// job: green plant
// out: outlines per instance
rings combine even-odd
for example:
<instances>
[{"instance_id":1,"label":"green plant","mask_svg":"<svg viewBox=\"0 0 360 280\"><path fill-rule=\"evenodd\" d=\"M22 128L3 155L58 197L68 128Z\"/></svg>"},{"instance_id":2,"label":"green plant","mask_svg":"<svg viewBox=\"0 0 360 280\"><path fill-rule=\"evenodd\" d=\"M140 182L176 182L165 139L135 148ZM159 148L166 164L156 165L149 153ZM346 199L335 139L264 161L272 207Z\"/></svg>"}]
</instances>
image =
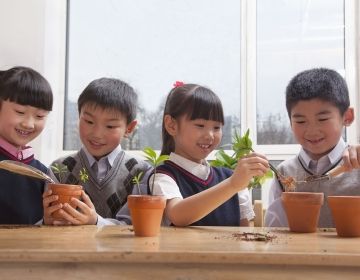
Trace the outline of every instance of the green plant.
<instances>
[{"instance_id":1,"label":"green plant","mask_svg":"<svg viewBox=\"0 0 360 280\"><path fill-rule=\"evenodd\" d=\"M139 194L141 194L140 186L140 182L143 175L143 172L142 171L140 172L132 178L132 182L137 186Z\"/></svg>"},{"instance_id":2,"label":"green plant","mask_svg":"<svg viewBox=\"0 0 360 280\"><path fill-rule=\"evenodd\" d=\"M88 173L87 172L85 168L82 168L79 172L80 181L84 183L86 183L89 179Z\"/></svg>"},{"instance_id":3,"label":"green plant","mask_svg":"<svg viewBox=\"0 0 360 280\"><path fill-rule=\"evenodd\" d=\"M233 138L232 147L234 153L230 157L223 149L219 149L215 155L216 159L210 163L212 166L225 167L229 168L233 170L236 166L239 159L254 151L252 147L252 142L249 136L250 133L249 128L242 137L236 132ZM265 175L261 176L255 176L250 182L248 186L249 189L262 185L266 179L272 178L273 174L270 169Z\"/></svg>"},{"instance_id":4,"label":"green plant","mask_svg":"<svg viewBox=\"0 0 360 280\"><path fill-rule=\"evenodd\" d=\"M150 188L151 195L153 192L153 190L156 173L156 170L159 165L170 158L169 157L168 155L160 155L158 156L154 150L150 147L146 147L143 150L144 155L145 153L145 157L154 168L154 176L153 176Z\"/></svg>"},{"instance_id":5,"label":"green plant","mask_svg":"<svg viewBox=\"0 0 360 280\"><path fill-rule=\"evenodd\" d=\"M54 174L58 174L59 180L61 184L62 181L63 183L65 178L63 176L68 172L68 168L64 164L54 163L51 167L51 168L54 173Z\"/></svg>"},{"instance_id":6,"label":"green plant","mask_svg":"<svg viewBox=\"0 0 360 280\"><path fill-rule=\"evenodd\" d=\"M62 183L63 183L65 179L65 175L68 171L68 169L66 165L57 163L54 163L51 167L51 168L54 173L54 174L58 174L59 182ZM82 168L79 172L79 176L80 180L82 183L86 183L89 179L88 173L87 172L85 168Z\"/></svg>"}]
</instances>

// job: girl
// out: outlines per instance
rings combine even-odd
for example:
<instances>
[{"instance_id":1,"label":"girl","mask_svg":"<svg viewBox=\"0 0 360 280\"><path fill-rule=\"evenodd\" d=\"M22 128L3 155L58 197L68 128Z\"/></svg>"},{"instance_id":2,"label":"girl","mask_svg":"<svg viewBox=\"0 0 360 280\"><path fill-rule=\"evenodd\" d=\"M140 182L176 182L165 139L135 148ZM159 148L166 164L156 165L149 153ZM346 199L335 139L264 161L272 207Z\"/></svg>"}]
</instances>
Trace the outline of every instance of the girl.
<instances>
[{"instance_id":1,"label":"girl","mask_svg":"<svg viewBox=\"0 0 360 280\"><path fill-rule=\"evenodd\" d=\"M167 201L164 224L180 226L196 225L211 226L231 226L248 225L248 220L254 216L247 186L253 176L262 176L268 169L268 162L264 156L253 153L240 160L234 172L229 169L212 167L207 163L206 158L217 146L221 142L224 119L221 101L210 89L194 84L175 83L175 88L171 90L167 98L164 111L162 130L163 138L163 146L161 154L170 155L170 159L157 168L157 173L155 177L153 189L153 195L166 195ZM154 175L148 179L151 183Z\"/></svg>"},{"instance_id":2,"label":"girl","mask_svg":"<svg viewBox=\"0 0 360 280\"><path fill-rule=\"evenodd\" d=\"M39 169L45 173L48 171L44 165L34 158L34 154L32 148L27 144L40 134L44 128L48 113L52 110L53 98L51 89L49 83L37 72L32 69L24 67L15 67L5 71L0 71L0 160L15 160L30 165ZM0 178L1 182L0 195L0 224L34 224L41 220L43 216L42 196L44 189L44 182L40 180L9 172L5 170L0 170Z\"/></svg>"}]
</instances>

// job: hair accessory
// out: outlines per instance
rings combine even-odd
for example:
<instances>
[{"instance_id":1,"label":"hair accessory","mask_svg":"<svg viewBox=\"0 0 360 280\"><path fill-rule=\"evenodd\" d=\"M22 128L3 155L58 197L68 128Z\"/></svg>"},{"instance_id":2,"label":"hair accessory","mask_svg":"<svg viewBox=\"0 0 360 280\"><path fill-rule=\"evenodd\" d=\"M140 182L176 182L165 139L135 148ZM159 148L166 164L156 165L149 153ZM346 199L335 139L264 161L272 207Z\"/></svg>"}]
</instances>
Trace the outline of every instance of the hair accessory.
<instances>
[{"instance_id":1,"label":"hair accessory","mask_svg":"<svg viewBox=\"0 0 360 280\"><path fill-rule=\"evenodd\" d=\"M181 81L176 81L173 85L174 88L180 87L184 85L185 84Z\"/></svg>"}]
</instances>

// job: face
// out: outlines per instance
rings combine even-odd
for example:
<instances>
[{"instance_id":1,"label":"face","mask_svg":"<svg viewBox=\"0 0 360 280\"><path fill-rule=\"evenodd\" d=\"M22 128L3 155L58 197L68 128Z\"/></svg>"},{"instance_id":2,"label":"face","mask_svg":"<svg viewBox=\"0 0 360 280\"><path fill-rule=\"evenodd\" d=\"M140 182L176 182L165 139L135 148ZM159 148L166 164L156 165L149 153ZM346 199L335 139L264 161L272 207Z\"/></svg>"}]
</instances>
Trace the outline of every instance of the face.
<instances>
[{"instance_id":1,"label":"face","mask_svg":"<svg viewBox=\"0 0 360 280\"><path fill-rule=\"evenodd\" d=\"M222 136L222 123L216 121L201 119L190 120L185 117L181 117L177 121L170 116L168 114L165 118L165 126L169 134L173 136L175 143L175 153L195 162L201 163L218 145L220 143Z\"/></svg>"},{"instance_id":2,"label":"face","mask_svg":"<svg viewBox=\"0 0 360 280\"><path fill-rule=\"evenodd\" d=\"M81 141L91 155L98 160L112 152L121 142L121 140L132 132L136 125L136 121L134 119L128 126L126 118L119 111L104 109L98 106L93 106L85 104L81 110L79 120L79 132Z\"/></svg>"},{"instance_id":3,"label":"face","mask_svg":"<svg viewBox=\"0 0 360 280\"><path fill-rule=\"evenodd\" d=\"M296 139L312 159L317 160L332 150L338 142L342 134L343 127L351 124L354 118L353 109L349 108L342 117L338 108L331 103L318 99L310 99L312 100L298 102L291 110L291 124L292 130Z\"/></svg>"},{"instance_id":4,"label":"face","mask_svg":"<svg viewBox=\"0 0 360 280\"><path fill-rule=\"evenodd\" d=\"M16 147L20 148L25 146L34 139L41 133L44 128L49 111L26 105L21 105L17 103L8 101L2 101L0 109L0 136L7 141Z\"/></svg>"}]
</instances>

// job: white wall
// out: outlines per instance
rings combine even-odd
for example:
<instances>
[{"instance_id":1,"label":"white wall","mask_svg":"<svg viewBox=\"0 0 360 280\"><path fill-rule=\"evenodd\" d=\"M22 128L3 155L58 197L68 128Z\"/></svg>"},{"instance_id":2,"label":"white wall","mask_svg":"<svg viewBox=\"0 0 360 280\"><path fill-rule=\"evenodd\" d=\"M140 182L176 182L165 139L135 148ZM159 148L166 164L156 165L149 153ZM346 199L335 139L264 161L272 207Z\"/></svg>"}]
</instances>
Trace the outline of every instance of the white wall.
<instances>
[{"instance_id":1,"label":"white wall","mask_svg":"<svg viewBox=\"0 0 360 280\"><path fill-rule=\"evenodd\" d=\"M56 121L63 119L58 117L63 115L63 105L65 62L66 0L0 0L0 69L7 69L19 65L31 67L41 73L51 84L54 95L54 104L53 111L50 115L47 125L41 136L34 140L31 144L35 149L37 158L44 162L45 164L49 164L54 158L59 157L57 152L62 146L61 139L55 135L62 135L62 122Z\"/></svg>"}]
</instances>

